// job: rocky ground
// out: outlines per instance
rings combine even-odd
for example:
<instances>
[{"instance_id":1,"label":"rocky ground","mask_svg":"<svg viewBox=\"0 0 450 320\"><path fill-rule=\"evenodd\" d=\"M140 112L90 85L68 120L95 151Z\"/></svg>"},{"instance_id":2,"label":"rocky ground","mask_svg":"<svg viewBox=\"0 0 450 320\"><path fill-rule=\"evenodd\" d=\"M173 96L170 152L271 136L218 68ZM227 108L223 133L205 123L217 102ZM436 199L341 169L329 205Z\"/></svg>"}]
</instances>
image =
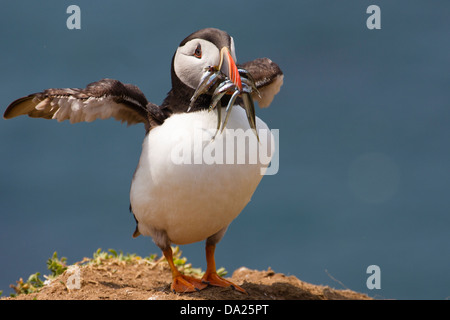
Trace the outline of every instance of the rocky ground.
<instances>
[{"instance_id":1,"label":"rocky ground","mask_svg":"<svg viewBox=\"0 0 450 320\"><path fill-rule=\"evenodd\" d=\"M104 255L103 258L87 259L68 268L64 267L62 272L51 280L47 281L37 292L17 295L5 299L23 300L130 300L291 300L295 299L308 300L343 300L350 299L363 300L372 299L366 295L348 290L337 290L326 286L316 285L304 282L293 276L287 276L276 272L270 269L263 271L252 270L242 267L233 272L230 280L239 285L247 291L248 295L240 293L229 288L209 287L199 292L182 294L176 294L170 291L171 275L167 262L163 259L145 259L138 257L133 257L125 259L115 256ZM179 267L183 272L195 275L199 271L194 269L184 260L177 258ZM27 286L22 283L21 287Z\"/></svg>"}]
</instances>

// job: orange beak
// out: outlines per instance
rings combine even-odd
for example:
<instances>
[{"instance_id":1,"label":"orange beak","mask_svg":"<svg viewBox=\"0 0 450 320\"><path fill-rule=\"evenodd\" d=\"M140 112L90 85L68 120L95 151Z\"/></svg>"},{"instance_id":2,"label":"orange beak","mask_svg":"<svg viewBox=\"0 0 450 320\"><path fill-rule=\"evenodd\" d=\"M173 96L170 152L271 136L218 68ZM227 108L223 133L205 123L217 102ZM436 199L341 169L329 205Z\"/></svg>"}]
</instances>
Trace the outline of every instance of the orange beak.
<instances>
[{"instance_id":1,"label":"orange beak","mask_svg":"<svg viewBox=\"0 0 450 320\"><path fill-rule=\"evenodd\" d=\"M229 80L233 82L240 91L242 90L242 85L240 76L236 64L233 59L231 55L230 51L227 47L223 47L220 52L220 56L219 70L221 70L229 79Z\"/></svg>"}]
</instances>

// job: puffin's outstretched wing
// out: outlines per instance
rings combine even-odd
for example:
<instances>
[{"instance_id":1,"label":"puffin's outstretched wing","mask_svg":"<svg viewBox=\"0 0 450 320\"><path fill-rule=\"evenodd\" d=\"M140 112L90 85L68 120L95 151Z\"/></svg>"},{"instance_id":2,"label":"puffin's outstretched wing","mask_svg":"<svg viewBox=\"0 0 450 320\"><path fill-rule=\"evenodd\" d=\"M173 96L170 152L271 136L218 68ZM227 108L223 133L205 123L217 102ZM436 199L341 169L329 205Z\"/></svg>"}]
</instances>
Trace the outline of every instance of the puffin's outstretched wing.
<instances>
[{"instance_id":1,"label":"puffin's outstretched wing","mask_svg":"<svg viewBox=\"0 0 450 320\"><path fill-rule=\"evenodd\" d=\"M4 118L7 119L22 115L26 115L36 118L55 119L59 121L68 120L72 123L75 123L84 121L89 122L99 119L106 119L112 117L122 122L126 122L130 125L140 123L144 123L148 131L150 126L148 113L150 109L158 107L148 102L145 96L138 87L130 84L124 84L119 81L111 79L102 79L102 80L88 84L85 89L72 88L58 89L48 89L42 92L33 94L16 100L9 105L4 114Z\"/></svg>"},{"instance_id":2,"label":"puffin's outstretched wing","mask_svg":"<svg viewBox=\"0 0 450 320\"><path fill-rule=\"evenodd\" d=\"M283 79L284 77L283 73L277 64L267 58L259 58L254 60L250 61L238 66L238 67L247 70L251 74L255 81L257 87L260 92L261 96L260 98L256 93L252 95L253 99L256 100L261 108L265 108L270 105L274 97L279 91L283 83Z\"/></svg>"}]
</instances>

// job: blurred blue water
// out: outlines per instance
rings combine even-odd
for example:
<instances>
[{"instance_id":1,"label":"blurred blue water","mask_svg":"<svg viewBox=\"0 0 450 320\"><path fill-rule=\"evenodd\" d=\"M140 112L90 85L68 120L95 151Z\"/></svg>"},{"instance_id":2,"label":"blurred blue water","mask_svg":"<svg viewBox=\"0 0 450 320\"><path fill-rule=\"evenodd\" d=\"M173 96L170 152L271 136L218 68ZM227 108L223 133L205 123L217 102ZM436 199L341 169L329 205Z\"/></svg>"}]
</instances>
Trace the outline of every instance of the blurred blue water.
<instances>
[{"instance_id":1,"label":"blurred blue water","mask_svg":"<svg viewBox=\"0 0 450 320\"><path fill-rule=\"evenodd\" d=\"M51 87L84 87L87 83L107 77L138 85L152 102L161 103L170 87L170 62L177 45L186 35L200 28L213 26L228 31L235 39L239 62L266 56L278 63L285 73L285 83L270 108L256 112L272 128L280 129L280 170L277 175L264 177L250 204L232 224L217 250L217 264L231 271L241 266L258 269L271 268L309 282L343 288L336 278L348 288L379 297L401 299L444 299L450 297L450 215L450 37L450 2L368 1L344 0L282 2L264 1L235 2L232 14L222 12L226 6L205 1L148 3L143 1L75 2L81 9L81 30L67 30L66 25L68 1L27 1L5 2L0 21L0 103L2 112L13 99ZM9 295L9 284L38 271L46 274L45 261L56 251L74 262L92 254L97 248L121 250L146 255L160 252L149 238L131 239L135 221L128 211L130 181L139 157L144 131L143 126L127 127L111 120L73 125L23 117L0 122L0 290ZM366 29L366 8L371 4L379 4L382 14L382 30ZM195 265L205 268L203 243L182 246L183 253ZM381 267L381 290L368 290L366 268L373 263Z\"/></svg>"}]
</instances>

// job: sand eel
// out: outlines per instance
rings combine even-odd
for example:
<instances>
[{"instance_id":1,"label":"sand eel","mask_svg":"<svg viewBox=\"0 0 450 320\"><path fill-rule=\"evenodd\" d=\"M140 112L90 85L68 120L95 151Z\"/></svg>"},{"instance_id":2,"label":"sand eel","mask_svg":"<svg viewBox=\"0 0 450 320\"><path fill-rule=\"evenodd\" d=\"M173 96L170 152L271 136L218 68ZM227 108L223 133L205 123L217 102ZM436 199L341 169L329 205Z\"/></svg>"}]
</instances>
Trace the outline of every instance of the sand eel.
<instances>
[{"instance_id":1,"label":"sand eel","mask_svg":"<svg viewBox=\"0 0 450 320\"><path fill-rule=\"evenodd\" d=\"M278 66L269 59L263 57L237 66L233 38L225 32L214 28L206 28L193 33L182 41L173 56L171 69L172 87L161 106L149 102L138 87L111 79L104 79L91 83L85 88L50 89L21 98L11 103L3 115L5 119L26 115L36 118L55 119L59 121L68 120L72 123L111 118L130 124L144 123L146 132L140 159L131 183L130 198L130 208L136 220L136 228L133 237L141 235L150 236L166 257L172 272L173 281L170 288L175 292L190 292L203 289L208 285L231 287L245 293L244 289L217 275L214 254L216 245L224 235L228 226L239 214L250 200L262 177L260 163L200 163L188 161L177 163L173 160L174 149L193 150L192 159L197 157L194 137L199 126L212 136L218 126L217 112L227 112L226 130L222 130L214 139L206 139L200 143L200 155L205 149L224 142L234 129L244 131L253 128L255 133L270 132L266 124L253 114L253 99L257 101L260 107L267 107L282 85L283 74ZM206 254L207 268L203 277L199 279L181 274L173 263L171 244L183 245L206 240ZM262 148L271 143L270 138L258 140L257 146ZM252 151L247 143L245 152L247 157ZM211 112L210 108L213 97L216 111ZM257 139L257 135L247 135L248 140ZM221 80L210 84L215 78Z\"/></svg>"}]
</instances>

